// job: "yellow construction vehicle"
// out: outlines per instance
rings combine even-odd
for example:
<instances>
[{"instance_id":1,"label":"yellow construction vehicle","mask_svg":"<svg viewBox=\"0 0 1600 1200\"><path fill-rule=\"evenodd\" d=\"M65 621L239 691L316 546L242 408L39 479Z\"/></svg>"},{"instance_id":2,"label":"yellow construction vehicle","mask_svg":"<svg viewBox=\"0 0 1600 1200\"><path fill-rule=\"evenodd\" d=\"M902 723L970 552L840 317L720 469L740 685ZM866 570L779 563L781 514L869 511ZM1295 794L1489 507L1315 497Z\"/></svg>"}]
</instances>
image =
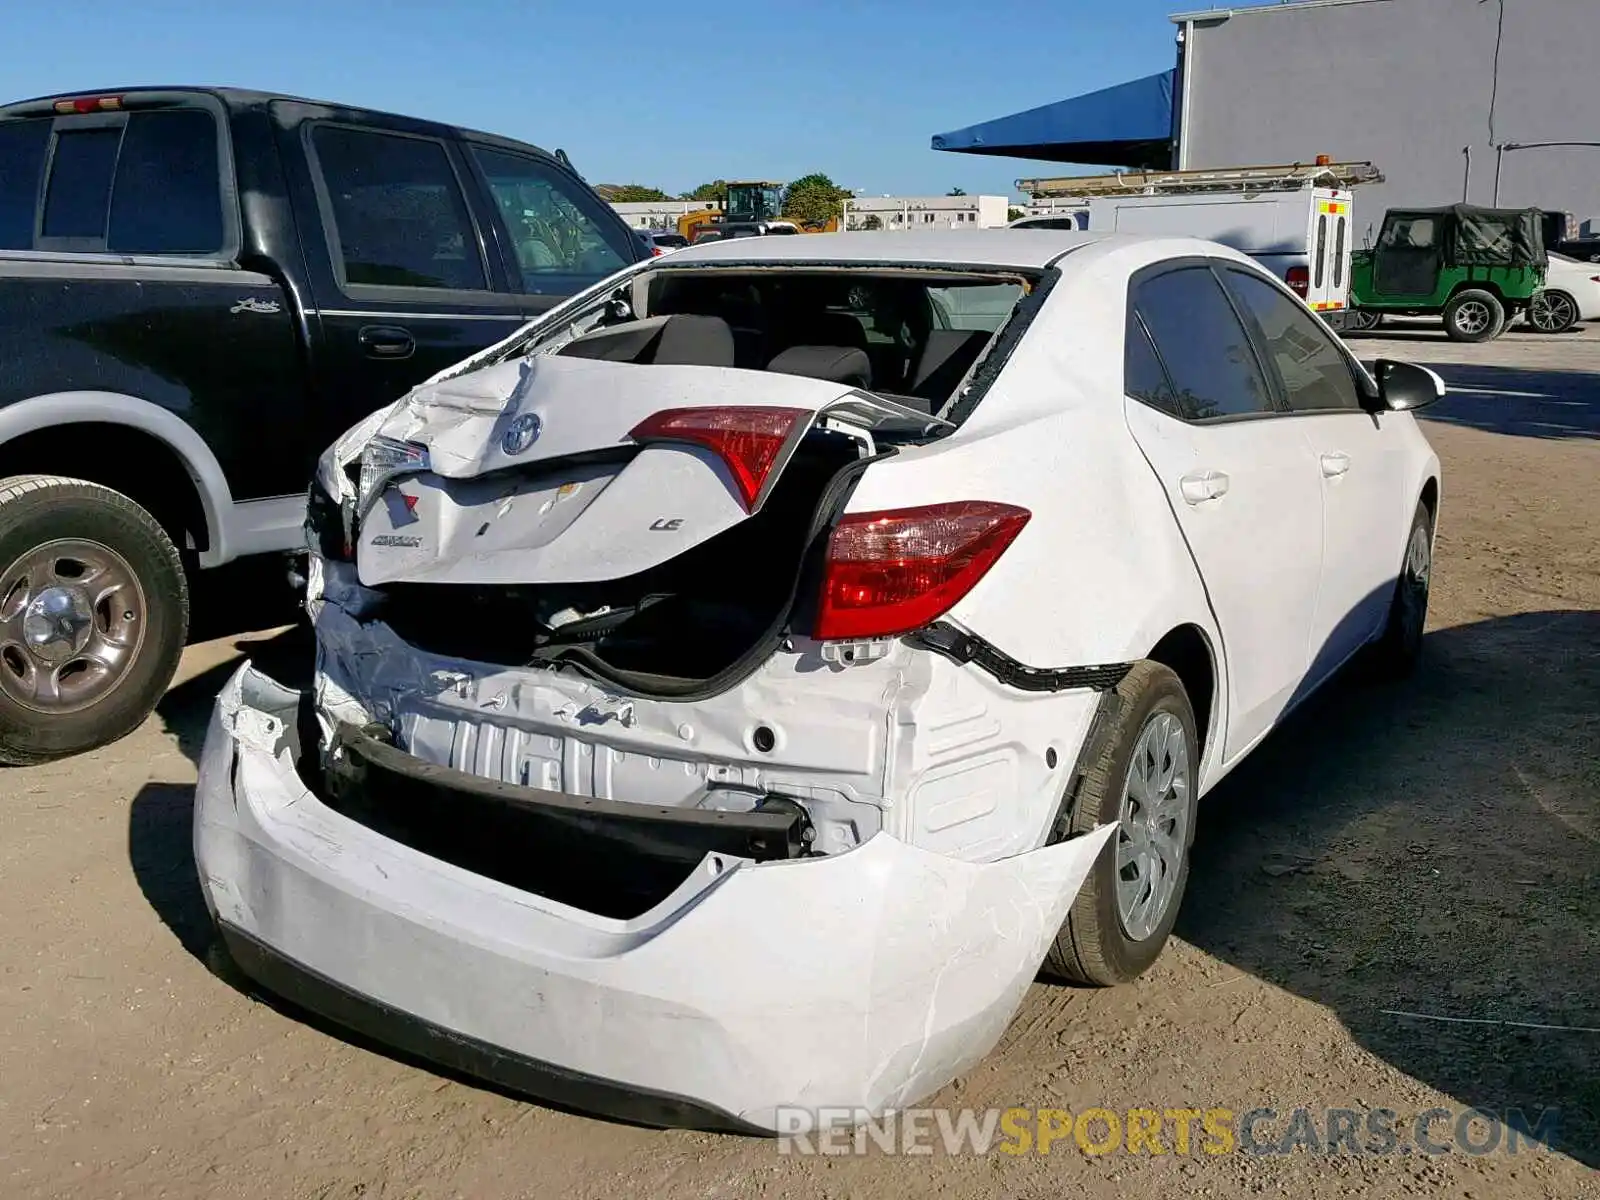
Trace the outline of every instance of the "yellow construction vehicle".
<instances>
[{"instance_id":1,"label":"yellow construction vehicle","mask_svg":"<svg viewBox=\"0 0 1600 1200\"><path fill-rule=\"evenodd\" d=\"M686 213L677 220L678 232L691 243L716 237L729 237L834 232L839 228L839 217L831 215L825 223L807 223L780 216L784 184L770 181L739 181L727 183L727 198L723 209L707 208Z\"/></svg>"}]
</instances>

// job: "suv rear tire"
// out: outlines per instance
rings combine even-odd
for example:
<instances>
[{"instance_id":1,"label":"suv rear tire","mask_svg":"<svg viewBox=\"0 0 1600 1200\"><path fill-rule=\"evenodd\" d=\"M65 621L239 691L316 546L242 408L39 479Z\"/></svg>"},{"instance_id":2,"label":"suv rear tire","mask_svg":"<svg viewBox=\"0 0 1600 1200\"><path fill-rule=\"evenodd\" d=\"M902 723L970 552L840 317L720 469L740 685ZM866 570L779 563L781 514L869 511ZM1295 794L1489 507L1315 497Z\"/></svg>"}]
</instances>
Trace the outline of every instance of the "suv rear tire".
<instances>
[{"instance_id":1,"label":"suv rear tire","mask_svg":"<svg viewBox=\"0 0 1600 1200\"><path fill-rule=\"evenodd\" d=\"M1448 336L1455 341L1471 343L1487 342L1499 336L1506 326L1507 314L1499 298L1490 292L1478 289L1464 289L1451 297L1443 309L1444 326Z\"/></svg>"},{"instance_id":2,"label":"suv rear tire","mask_svg":"<svg viewBox=\"0 0 1600 1200\"><path fill-rule=\"evenodd\" d=\"M1137 663L1117 688L1109 728L1095 741L1069 818L1067 835L1084 833L1110 821L1120 824L1087 878L1042 965L1045 975L1066 982L1107 987L1135 979L1156 961L1175 924L1189 874L1189 847L1193 837L1200 759L1193 708L1178 676L1166 665L1148 660ZM1153 828L1161 830L1160 870L1150 871L1138 855L1139 845L1156 845L1144 832ZM1163 776L1173 784L1154 798L1140 781ZM1141 908L1125 899L1134 893L1151 895L1157 903ZM1148 893L1133 886L1149 884Z\"/></svg>"},{"instance_id":3,"label":"suv rear tire","mask_svg":"<svg viewBox=\"0 0 1600 1200\"><path fill-rule=\"evenodd\" d=\"M188 632L189 592L179 553L156 519L127 496L86 480L34 475L0 479L0 764L25 765L59 759L113 742L137 728L154 708L174 674Z\"/></svg>"}]
</instances>

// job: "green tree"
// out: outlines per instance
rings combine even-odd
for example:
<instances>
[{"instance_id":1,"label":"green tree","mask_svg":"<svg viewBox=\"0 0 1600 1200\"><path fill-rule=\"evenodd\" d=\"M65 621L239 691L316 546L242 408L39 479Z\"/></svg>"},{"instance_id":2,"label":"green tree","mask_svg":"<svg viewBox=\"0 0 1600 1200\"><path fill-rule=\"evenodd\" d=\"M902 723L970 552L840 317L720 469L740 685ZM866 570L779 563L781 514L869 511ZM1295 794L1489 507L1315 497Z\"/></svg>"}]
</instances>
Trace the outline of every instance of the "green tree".
<instances>
[{"instance_id":1,"label":"green tree","mask_svg":"<svg viewBox=\"0 0 1600 1200\"><path fill-rule=\"evenodd\" d=\"M948 196L957 197L967 195L966 191L959 187L953 187L945 194Z\"/></svg>"},{"instance_id":2,"label":"green tree","mask_svg":"<svg viewBox=\"0 0 1600 1200\"><path fill-rule=\"evenodd\" d=\"M698 186L691 191L683 193L678 198L692 201L725 203L727 195L727 181L719 179Z\"/></svg>"},{"instance_id":3,"label":"green tree","mask_svg":"<svg viewBox=\"0 0 1600 1200\"><path fill-rule=\"evenodd\" d=\"M1017 221L1028 215L1025 209L1013 206L1008 208L1007 222Z\"/></svg>"},{"instance_id":4,"label":"green tree","mask_svg":"<svg viewBox=\"0 0 1600 1200\"><path fill-rule=\"evenodd\" d=\"M864 218L861 225L861 230L873 231L882 229L882 220L877 214L871 213Z\"/></svg>"},{"instance_id":5,"label":"green tree","mask_svg":"<svg viewBox=\"0 0 1600 1200\"><path fill-rule=\"evenodd\" d=\"M613 202L648 202L665 201L671 198L662 189L636 184L602 185L597 188L603 197Z\"/></svg>"},{"instance_id":6,"label":"green tree","mask_svg":"<svg viewBox=\"0 0 1600 1200\"><path fill-rule=\"evenodd\" d=\"M842 201L852 194L835 184L826 174L812 173L790 182L785 190L782 205L782 215L805 224L824 224L831 218L838 218L842 211Z\"/></svg>"}]
</instances>

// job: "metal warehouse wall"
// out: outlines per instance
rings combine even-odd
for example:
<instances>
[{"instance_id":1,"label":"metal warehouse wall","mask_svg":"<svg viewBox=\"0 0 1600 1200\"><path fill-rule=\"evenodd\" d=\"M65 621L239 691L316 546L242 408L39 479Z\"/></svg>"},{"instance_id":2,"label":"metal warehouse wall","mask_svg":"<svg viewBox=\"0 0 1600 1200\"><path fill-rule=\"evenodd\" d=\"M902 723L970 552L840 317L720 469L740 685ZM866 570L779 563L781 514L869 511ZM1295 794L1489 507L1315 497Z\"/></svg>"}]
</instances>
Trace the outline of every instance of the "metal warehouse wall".
<instances>
[{"instance_id":1,"label":"metal warehouse wall","mask_svg":"<svg viewBox=\"0 0 1600 1200\"><path fill-rule=\"evenodd\" d=\"M1489 205L1494 197L1496 157L1492 142L1600 141L1600 0L1323 0L1181 18L1186 95L1180 91L1180 165L1192 168L1302 161L1323 152L1338 160L1372 160L1387 177L1386 184L1355 189L1358 229L1377 224L1390 205L1442 205L1462 201L1466 162L1462 149L1471 146L1470 202ZM1600 222L1600 151L1599 147L1508 151L1503 154L1499 199L1503 207L1537 206Z\"/></svg>"}]
</instances>

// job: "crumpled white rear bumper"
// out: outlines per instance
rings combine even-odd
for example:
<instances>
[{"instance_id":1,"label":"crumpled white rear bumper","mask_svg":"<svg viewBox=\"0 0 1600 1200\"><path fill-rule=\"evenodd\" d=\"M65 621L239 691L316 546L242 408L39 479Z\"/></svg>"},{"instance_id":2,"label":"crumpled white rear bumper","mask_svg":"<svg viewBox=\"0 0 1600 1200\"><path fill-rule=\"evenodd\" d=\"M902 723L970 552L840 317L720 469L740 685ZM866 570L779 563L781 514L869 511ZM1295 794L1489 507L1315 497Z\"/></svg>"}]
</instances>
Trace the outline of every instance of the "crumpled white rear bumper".
<instances>
[{"instance_id":1,"label":"crumpled white rear bumper","mask_svg":"<svg viewBox=\"0 0 1600 1200\"><path fill-rule=\"evenodd\" d=\"M195 853L208 904L248 971L333 1019L542 1098L639 1121L777 1130L779 1108L839 1108L877 1113L915 1103L983 1057L996 1043L1113 827L1004 860L974 865L918 849L881 833L847 854L758 864L709 854L682 886L650 911L628 921L601 917L477 876L388 839L325 806L299 778L293 729L298 697L245 665L218 698L202 759L195 815Z\"/></svg>"}]
</instances>

